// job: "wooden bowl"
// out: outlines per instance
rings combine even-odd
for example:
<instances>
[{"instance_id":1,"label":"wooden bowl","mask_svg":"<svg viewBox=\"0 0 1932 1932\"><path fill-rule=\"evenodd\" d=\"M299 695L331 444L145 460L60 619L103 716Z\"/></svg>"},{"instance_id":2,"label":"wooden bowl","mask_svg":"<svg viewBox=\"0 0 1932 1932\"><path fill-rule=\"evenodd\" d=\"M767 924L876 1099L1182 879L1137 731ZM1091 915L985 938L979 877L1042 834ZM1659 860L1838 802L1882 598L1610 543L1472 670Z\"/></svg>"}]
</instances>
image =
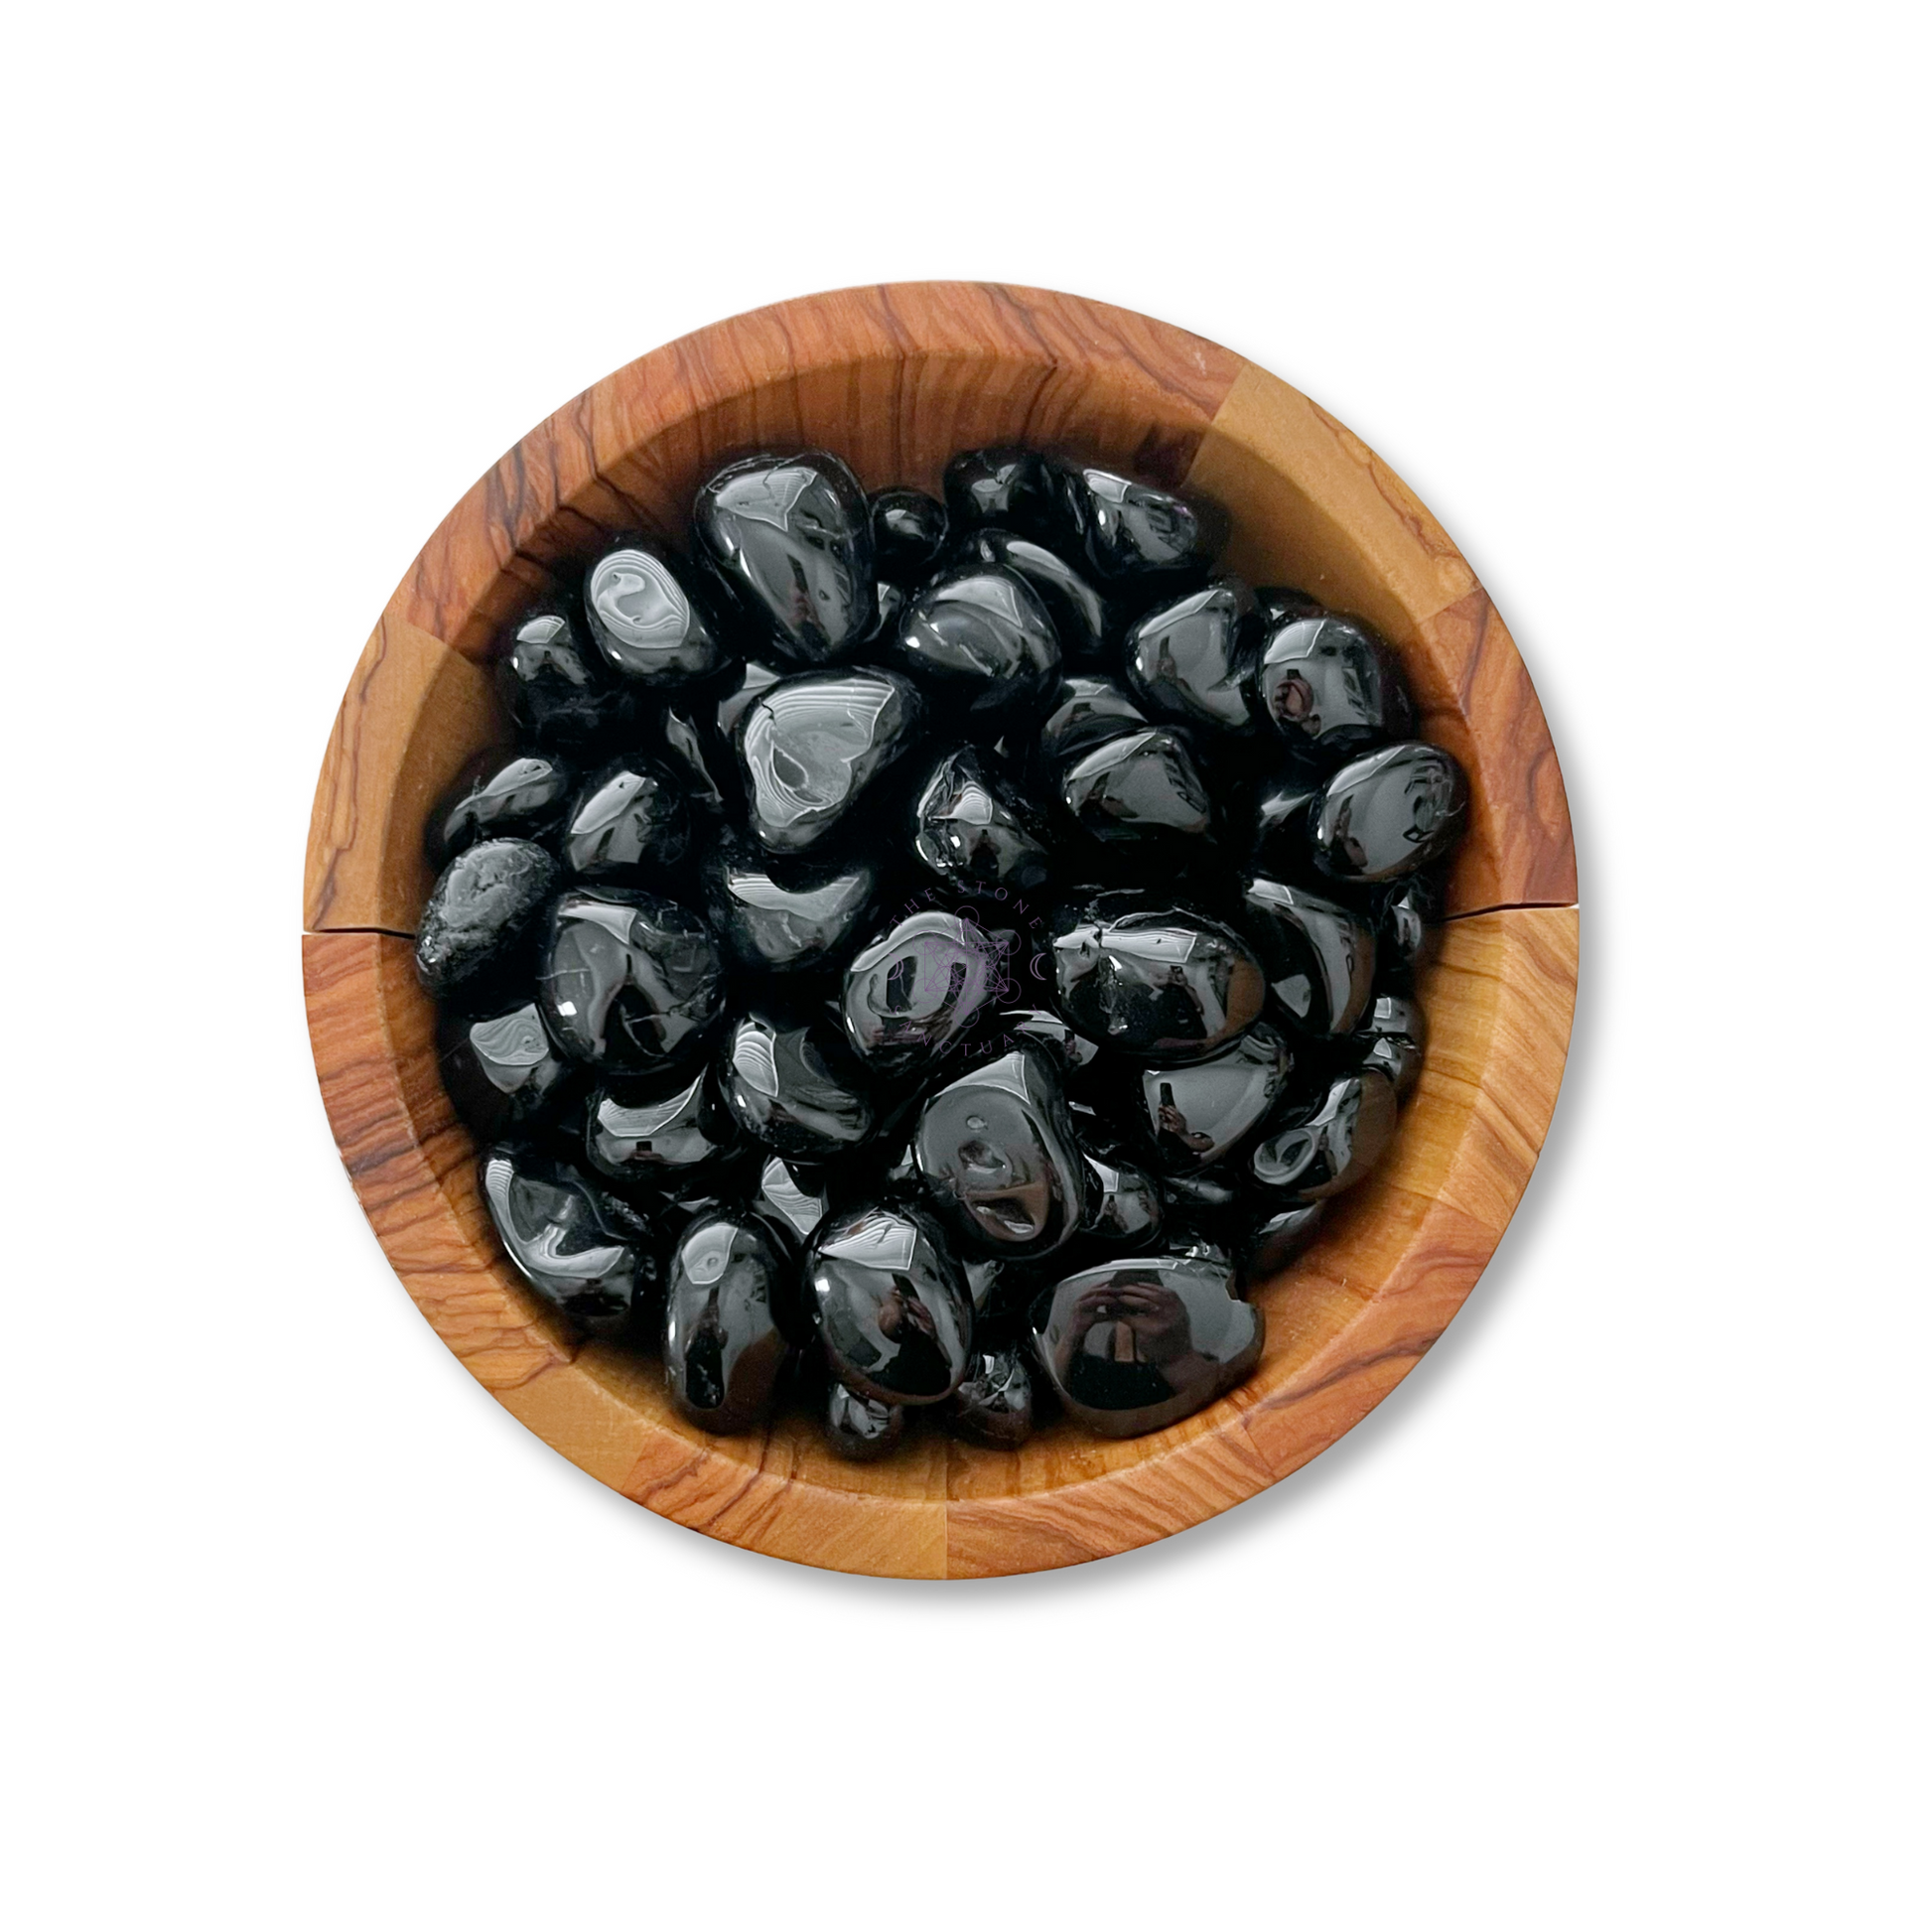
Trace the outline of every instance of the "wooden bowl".
<instances>
[{"instance_id":1,"label":"wooden bowl","mask_svg":"<svg viewBox=\"0 0 1932 1932\"><path fill-rule=\"evenodd\" d=\"M1575 859L1563 782L1540 705L1508 632L1452 542L1396 476L1344 427L1287 384L1216 345L1140 315L1062 294L1000 286L920 282L787 302L705 329L608 376L527 435L445 517L389 601L350 679L320 775L306 860L304 958L310 1028L324 1100L345 1167L385 1253L427 1318L473 1374L526 1427L606 1484L675 1522L756 1551L825 1568L899 1577L968 1578L1048 1569L1128 1550L1186 1528L1264 1489L1334 1442L1392 1388L1441 1333L1473 1285L1523 1192L1550 1120L1566 1055L1579 957ZM1296 1267L1253 1292L1268 1313L1266 1355L1248 1383L1190 1420L1137 1441L1103 1441L1062 1422L1011 1453L916 1430L896 1459L861 1467L832 1457L810 1417L787 1414L763 1434L715 1439L677 1419L655 1365L577 1338L514 1277L478 1195L473 1140L451 1112L438 1077L432 1011L413 974L411 937L429 886L421 839L428 806L470 754L504 735L488 666L501 621L619 527L680 539L696 484L718 463L749 448L829 447L868 485L935 485L950 453L1004 441L1083 450L1116 467L1216 497L1234 517L1228 564L1256 583L1294 583L1371 621L1402 649L1431 738L1458 756L1472 784L1471 827L1453 872L1443 947L1421 990L1432 1030L1424 1071L1390 1154Z\"/></svg>"}]
</instances>

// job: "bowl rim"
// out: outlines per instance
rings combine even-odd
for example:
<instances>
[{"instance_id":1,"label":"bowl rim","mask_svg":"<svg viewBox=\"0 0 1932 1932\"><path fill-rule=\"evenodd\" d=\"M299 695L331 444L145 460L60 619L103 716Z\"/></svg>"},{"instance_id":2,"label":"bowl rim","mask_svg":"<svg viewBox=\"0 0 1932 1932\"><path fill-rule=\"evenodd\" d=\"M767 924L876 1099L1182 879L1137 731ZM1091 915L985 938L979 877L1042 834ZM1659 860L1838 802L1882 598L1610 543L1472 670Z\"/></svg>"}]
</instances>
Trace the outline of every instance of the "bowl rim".
<instances>
[{"instance_id":1,"label":"bowl rim","mask_svg":"<svg viewBox=\"0 0 1932 1932\"><path fill-rule=\"evenodd\" d=\"M1288 384L1214 344L1147 317L1073 296L995 284L913 282L805 297L709 326L608 375L525 436L439 523L383 612L345 697L318 783L305 869L304 974L318 1077L344 1163L385 1254L433 1326L496 1400L571 1460L654 1512L732 1544L821 1567L890 1576L980 1577L1047 1569L1126 1551L1191 1526L1268 1487L1340 1438L1420 1360L1470 1292L1526 1187L1558 1097L1574 1008L1580 926L1573 843L1560 766L1528 674L1493 606L1442 527L1368 447ZM1283 555L1325 560L1307 587L1375 621L1431 680L1423 733L1454 748L1472 773L1473 852L1454 874L1442 954L1423 990L1436 1037L1389 1166L1337 1213L1342 1231L1254 1295L1270 1309L1271 1351L1251 1381L1182 1424L1123 1444L1062 1445L1033 1461L933 1438L910 1459L857 1467L833 1460L793 1419L756 1438L708 1438L671 1414L650 1365L572 1338L511 1276L472 1182L476 1148L441 1096L430 1017L409 961L423 814L448 771L435 754L445 720L480 744L493 710L487 659L498 622L596 530L663 523L661 482L754 441L793 444L853 383L916 416L949 369L1000 392L993 404L1049 427L1117 415L1143 472L1217 496L1249 521L1227 561L1250 572ZM921 476L866 476L869 488Z\"/></svg>"}]
</instances>

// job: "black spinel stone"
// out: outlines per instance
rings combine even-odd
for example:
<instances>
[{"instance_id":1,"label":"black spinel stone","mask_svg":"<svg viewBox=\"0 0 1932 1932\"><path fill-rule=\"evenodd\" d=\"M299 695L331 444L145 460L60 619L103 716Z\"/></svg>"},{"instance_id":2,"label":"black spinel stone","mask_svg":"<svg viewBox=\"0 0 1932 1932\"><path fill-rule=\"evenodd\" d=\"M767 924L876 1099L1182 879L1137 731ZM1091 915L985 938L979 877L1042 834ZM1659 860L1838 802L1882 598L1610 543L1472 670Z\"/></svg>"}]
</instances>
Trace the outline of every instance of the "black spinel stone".
<instances>
[{"instance_id":1,"label":"black spinel stone","mask_svg":"<svg viewBox=\"0 0 1932 1932\"><path fill-rule=\"evenodd\" d=\"M542 913L561 877L556 860L540 846L524 840L494 839L470 846L452 861L435 883L420 922L415 958L423 987L437 1000L463 1002L471 1008L513 991L532 964Z\"/></svg>"}]
</instances>

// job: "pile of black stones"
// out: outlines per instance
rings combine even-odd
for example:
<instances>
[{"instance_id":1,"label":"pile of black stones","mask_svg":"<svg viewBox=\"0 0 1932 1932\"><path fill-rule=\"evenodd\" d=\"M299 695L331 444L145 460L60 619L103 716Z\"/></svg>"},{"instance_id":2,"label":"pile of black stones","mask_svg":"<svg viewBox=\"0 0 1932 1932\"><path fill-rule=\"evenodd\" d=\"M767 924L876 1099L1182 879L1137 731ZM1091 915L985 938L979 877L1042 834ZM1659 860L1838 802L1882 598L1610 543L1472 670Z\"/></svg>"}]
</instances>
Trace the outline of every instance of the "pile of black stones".
<instances>
[{"instance_id":1,"label":"pile of black stones","mask_svg":"<svg viewBox=\"0 0 1932 1932\"><path fill-rule=\"evenodd\" d=\"M418 972L439 1005L441 1064L452 1103L483 1144L481 1188L514 1269L583 1332L660 1355L671 1402L705 1430L744 1432L792 1399L815 1406L832 1447L855 1459L888 1453L919 1407L969 1439L1016 1446L1055 1407L1109 1437L1164 1428L1233 1387L1258 1361L1264 1324L1245 1288L1284 1269L1386 1149L1425 1050L1415 980L1467 804L1461 769L1423 741L1398 656L1368 625L1291 589L1257 589L1214 567L1226 524L1216 507L1090 465L1005 448L955 457L940 500L900 487L871 496L832 454L760 455L723 467L697 493L687 554L625 536L508 627L498 673L517 742L475 759L433 810L426 837L437 879L419 929Z\"/></svg>"}]
</instances>

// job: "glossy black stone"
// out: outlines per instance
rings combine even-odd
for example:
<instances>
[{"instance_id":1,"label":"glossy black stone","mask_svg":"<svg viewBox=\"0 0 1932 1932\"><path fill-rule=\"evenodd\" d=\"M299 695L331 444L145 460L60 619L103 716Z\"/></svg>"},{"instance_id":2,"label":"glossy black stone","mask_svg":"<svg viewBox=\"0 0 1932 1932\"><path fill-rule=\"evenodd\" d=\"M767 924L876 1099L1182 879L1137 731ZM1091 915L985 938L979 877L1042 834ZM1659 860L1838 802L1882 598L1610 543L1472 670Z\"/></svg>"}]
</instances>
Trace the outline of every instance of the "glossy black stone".
<instances>
[{"instance_id":1,"label":"glossy black stone","mask_svg":"<svg viewBox=\"0 0 1932 1932\"><path fill-rule=\"evenodd\" d=\"M1008 997L1013 935L1000 927L990 931L972 920L936 909L907 914L858 953L846 971L841 1004L843 1026L851 1045L868 1064L891 1074L929 1064L955 1043L968 1029Z\"/></svg>"},{"instance_id":2,"label":"glossy black stone","mask_svg":"<svg viewBox=\"0 0 1932 1932\"><path fill-rule=\"evenodd\" d=\"M1448 854L1462 834L1467 808L1467 787L1457 760L1437 747L1415 741L1375 751L1346 764L1327 781L1312 819L1311 844L1317 867L1335 879L1375 883L1400 877Z\"/></svg>"},{"instance_id":3,"label":"glossy black stone","mask_svg":"<svg viewBox=\"0 0 1932 1932\"><path fill-rule=\"evenodd\" d=\"M1002 525L1022 535L1043 536L1053 524L1057 509L1048 464L1035 452L1014 446L958 453L948 464L942 482L950 522L955 531L966 532L988 524Z\"/></svg>"},{"instance_id":4,"label":"glossy black stone","mask_svg":"<svg viewBox=\"0 0 1932 1932\"><path fill-rule=\"evenodd\" d=\"M844 818L872 781L907 750L921 728L924 707L916 689L904 677L873 668L802 675L782 681L753 702L738 727L753 829L768 851L781 854L804 852Z\"/></svg>"},{"instance_id":5,"label":"glossy black stone","mask_svg":"<svg viewBox=\"0 0 1932 1932\"><path fill-rule=\"evenodd\" d=\"M531 1288L590 1335L610 1334L622 1326L634 1306L655 1289L655 1271L645 1252L650 1228L639 1215L573 1168L509 1143L487 1148L479 1167L483 1199L511 1263Z\"/></svg>"},{"instance_id":6,"label":"glossy black stone","mask_svg":"<svg viewBox=\"0 0 1932 1932\"><path fill-rule=\"evenodd\" d=\"M1256 788L1250 850L1255 863L1264 871L1294 881L1313 871L1311 838L1311 816L1321 790L1319 779L1294 773L1267 778Z\"/></svg>"},{"instance_id":7,"label":"glossy black stone","mask_svg":"<svg viewBox=\"0 0 1932 1932\"><path fill-rule=\"evenodd\" d=\"M476 1019L446 1013L439 1021L438 1035L441 1078L457 1112L481 1142L489 1142L558 1114L582 1077L551 1042L534 1002L527 1002Z\"/></svg>"},{"instance_id":8,"label":"glossy black stone","mask_svg":"<svg viewBox=\"0 0 1932 1932\"><path fill-rule=\"evenodd\" d=\"M684 793L664 766L650 759L632 756L614 760L592 775L578 793L560 837L559 851L564 863L577 877L620 885L644 884L682 860L690 841L690 821Z\"/></svg>"},{"instance_id":9,"label":"glossy black stone","mask_svg":"<svg viewBox=\"0 0 1932 1932\"><path fill-rule=\"evenodd\" d=\"M748 659L739 667L726 690L715 700L713 718L717 732L728 740L732 738L743 715L756 701L788 674L759 659Z\"/></svg>"},{"instance_id":10,"label":"glossy black stone","mask_svg":"<svg viewBox=\"0 0 1932 1932\"><path fill-rule=\"evenodd\" d=\"M1408 985L1421 965L1431 956L1439 940L1445 900L1440 880L1423 872L1396 883L1383 898L1376 927L1378 972L1385 979Z\"/></svg>"},{"instance_id":11,"label":"glossy black stone","mask_svg":"<svg viewBox=\"0 0 1932 1932\"><path fill-rule=\"evenodd\" d=\"M1273 1122L1248 1159L1249 1173L1265 1192L1299 1202L1326 1198L1360 1182L1375 1166L1395 1130L1398 1102L1393 1081L1379 1069L1371 1068L1338 1077L1312 1105L1300 1107L1285 1119Z\"/></svg>"},{"instance_id":12,"label":"glossy black stone","mask_svg":"<svg viewBox=\"0 0 1932 1932\"><path fill-rule=\"evenodd\" d=\"M1048 613L1060 642L1063 663L1074 666L1097 665L1103 661L1116 621L1108 602L1092 584L1053 550L1007 529L989 528L977 531L966 546L965 560L1003 569L1028 583Z\"/></svg>"},{"instance_id":13,"label":"glossy black stone","mask_svg":"<svg viewBox=\"0 0 1932 1932\"><path fill-rule=\"evenodd\" d=\"M968 568L945 576L919 592L909 603L893 646L894 660L927 690L947 728L989 737L998 736L1014 718L1039 710L1054 686L1060 663L1059 639L1044 605L1023 580L1000 569Z\"/></svg>"},{"instance_id":14,"label":"glossy black stone","mask_svg":"<svg viewBox=\"0 0 1932 1932\"><path fill-rule=\"evenodd\" d=\"M1376 966L1375 938L1371 926L1349 909L1320 895L1257 875L1246 882L1242 901L1243 922L1256 943L1274 997L1299 1030L1316 1035L1344 1035L1357 1026L1370 998Z\"/></svg>"},{"instance_id":15,"label":"glossy black stone","mask_svg":"<svg viewBox=\"0 0 1932 1932\"><path fill-rule=\"evenodd\" d=\"M584 1147L592 1168L618 1181L659 1185L718 1157L735 1137L732 1122L720 1100L708 1070L649 1081L621 1080L602 1084L590 1098Z\"/></svg>"},{"instance_id":16,"label":"glossy black stone","mask_svg":"<svg viewBox=\"0 0 1932 1932\"><path fill-rule=\"evenodd\" d=\"M667 1393L684 1418L713 1433L732 1434L753 1428L767 1416L789 1344L777 1322L777 1304L787 1294L794 1261L758 1216L743 1212L704 1214L684 1230L673 1251L667 1277L663 1333L663 1361Z\"/></svg>"},{"instance_id":17,"label":"glossy black stone","mask_svg":"<svg viewBox=\"0 0 1932 1932\"><path fill-rule=\"evenodd\" d=\"M1120 684L1101 676L1082 673L1063 677L1049 701L1049 708L1038 737L1041 755L1052 766L1112 740L1130 737L1152 723Z\"/></svg>"},{"instance_id":18,"label":"glossy black stone","mask_svg":"<svg viewBox=\"0 0 1932 1932\"><path fill-rule=\"evenodd\" d=\"M1158 1237L1166 1214L1160 1188L1154 1177L1137 1166L1089 1152L1086 1157L1088 1170L1086 1232L1109 1242L1146 1244Z\"/></svg>"},{"instance_id":19,"label":"glossy black stone","mask_svg":"<svg viewBox=\"0 0 1932 1932\"><path fill-rule=\"evenodd\" d=\"M1228 522L1218 508L1096 467L1059 471L1058 508L1062 521L1096 577L1105 585L1128 580L1151 580L1208 569L1225 538Z\"/></svg>"},{"instance_id":20,"label":"glossy black stone","mask_svg":"<svg viewBox=\"0 0 1932 1932\"><path fill-rule=\"evenodd\" d=\"M1267 1215L1254 1226L1243 1249L1243 1281L1257 1284L1278 1275L1307 1250L1316 1236L1328 1210L1326 1200L1317 1200L1304 1204L1287 1206Z\"/></svg>"},{"instance_id":21,"label":"glossy black stone","mask_svg":"<svg viewBox=\"0 0 1932 1932\"><path fill-rule=\"evenodd\" d=\"M876 613L872 527L867 502L855 477L841 460L823 451L788 457L759 456L727 466L700 487L694 510L695 531L718 573L744 606L768 625L776 647L796 661L817 664L842 655L865 634Z\"/></svg>"},{"instance_id":22,"label":"glossy black stone","mask_svg":"<svg viewBox=\"0 0 1932 1932\"><path fill-rule=\"evenodd\" d=\"M781 1157L809 1162L829 1160L860 1146L872 1135L877 1121L876 1106L862 1070L828 1021L791 1025L756 1013L737 1020L726 1038L719 1076L726 1101L744 1132Z\"/></svg>"},{"instance_id":23,"label":"glossy black stone","mask_svg":"<svg viewBox=\"0 0 1932 1932\"><path fill-rule=\"evenodd\" d=\"M1373 629L1356 620L1324 614L1291 620L1271 629L1263 644L1255 678L1259 705L1298 756L1321 769L1330 769L1370 746L1409 736L1414 730L1415 711L1399 658Z\"/></svg>"},{"instance_id":24,"label":"glossy black stone","mask_svg":"<svg viewBox=\"0 0 1932 1932\"><path fill-rule=\"evenodd\" d=\"M1075 1143L1057 1065L1044 1050L1029 1044L968 1070L927 1098L913 1135L913 1158L929 1208L961 1248L993 1255L1039 1256L1061 1247L1079 1230L1087 1212L1085 1164Z\"/></svg>"},{"instance_id":25,"label":"glossy black stone","mask_svg":"<svg viewBox=\"0 0 1932 1932\"><path fill-rule=\"evenodd\" d=\"M538 750L520 751L494 747L473 757L429 813L425 831L425 853L433 870L439 871L462 851L484 839L513 838L542 842L562 823L576 780L576 769L556 755Z\"/></svg>"},{"instance_id":26,"label":"glossy black stone","mask_svg":"<svg viewBox=\"0 0 1932 1932\"><path fill-rule=\"evenodd\" d=\"M1046 1047L1057 1057L1063 1073L1073 1073L1092 1065L1099 1055L1100 1047L1069 1026L1058 1014L1043 1008L1015 1008L1001 1012L997 1023L1002 1032L1020 1043L1032 1042Z\"/></svg>"},{"instance_id":27,"label":"glossy black stone","mask_svg":"<svg viewBox=\"0 0 1932 1932\"><path fill-rule=\"evenodd\" d=\"M539 1002L552 1036L570 1057L618 1074L659 1071L699 1046L725 1006L723 962L705 922L683 906L643 891L611 887L568 891L552 910L539 978Z\"/></svg>"},{"instance_id":28,"label":"glossy black stone","mask_svg":"<svg viewBox=\"0 0 1932 1932\"><path fill-rule=\"evenodd\" d=\"M875 867L863 862L840 867L795 860L780 868L758 854L727 841L707 856L704 869L706 902L712 925L728 956L743 970L789 974L830 964L847 948L872 904L878 883Z\"/></svg>"},{"instance_id":29,"label":"glossy black stone","mask_svg":"<svg viewBox=\"0 0 1932 1932\"><path fill-rule=\"evenodd\" d=\"M596 647L576 624L568 605L560 601L527 613L506 634L497 670L498 689L521 743L579 753L604 745L615 745L636 730L636 687L621 687Z\"/></svg>"},{"instance_id":30,"label":"glossy black stone","mask_svg":"<svg viewBox=\"0 0 1932 1932\"><path fill-rule=\"evenodd\" d=\"M1252 591L1241 579L1227 576L1162 605L1135 621L1122 643L1125 678L1143 706L1159 718L1218 731L1245 732L1254 729L1253 694L1258 627Z\"/></svg>"},{"instance_id":31,"label":"glossy black stone","mask_svg":"<svg viewBox=\"0 0 1932 1932\"><path fill-rule=\"evenodd\" d=\"M962 1382L970 1361L973 1317L962 1272L937 1227L918 1209L897 1204L861 1206L830 1215L815 1232L808 1247L804 1272L816 1302L819 1333L834 1375L857 1394L878 1402L924 1405L945 1400Z\"/></svg>"},{"instance_id":32,"label":"glossy black stone","mask_svg":"<svg viewBox=\"0 0 1932 1932\"><path fill-rule=\"evenodd\" d=\"M1324 608L1317 599L1296 588L1281 586L1255 587L1254 593L1258 616L1265 633L1272 633L1283 624L1302 619L1324 615Z\"/></svg>"},{"instance_id":33,"label":"glossy black stone","mask_svg":"<svg viewBox=\"0 0 1932 1932\"><path fill-rule=\"evenodd\" d=\"M991 1351L976 1350L967 1375L949 1401L948 1422L957 1433L988 1446L1011 1449L1023 1445L1034 1433L1035 1405L1032 1376L1020 1349L1009 1347Z\"/></svg>"},{"instance_id":34,"label":"glossy black stone","mask_svg":"<svg viewBox=\"0 0 1932 1932\"><path fill-rule=\"evenodd\" d=\"M435 883L420 921L415 956L418 975L425 989L439 1001L457 1000L472 1010L519 989L534 960L544 909L563 877L556 861L543 847L524 840L496 839L471 845L447 866Z\"/></svg>"},{"instance_id":35,"label":"glossy black stone","mask_svg":"<svg viewBox=\"0 0 1932 1932\"><path fill-rule=\"evenodd\" d=\"M1363 1026L1353 1036L1363 1049L1363 1064L1384 1071L1392 1081L1399 1099L1409 1094L1420 1075L1428 1036L1426 1016L1420 1002L1406 995L1380 994L1373 1001Z\"/></svg>"},{"instance_id":36,"label":"glossy black stone","mask_svg":"<svg viewBox=\"0 0 1932 1932\"><path fill-rule=\"evenodd\" d=\"M1056 919L1051 951L1056 1004L1069 1023L1084 1035L1135 1057L1175 1062L1209 1058L1259 1019L1267 993L1261 965L1249 943L1228 926L1185 908L1142 904L1127 896L1104 895Z\"/></svg>"},{"instance_id":37,"label":"glossy black stone","mask_svg":"<svg viewBox=\"0 0 1932 1932\"><path fill-rule=\"evenodd\" d=\"M1157 727L1108 740L1067 763L1058 785L1062 802L1075 821L1093 837L1109 843L1172 837L1200 838L1212 829L1212 803L1186 746L1173 731Z\"/></svg>"},{"instance_id":38,"label":"glossy black stone","mask_svg":"<svg viewBox=\"0 0 1932 1932\"><path fill-rule=\"evenodd\" d=\"M897 1405L871 1401L834 1382L828 1394L824 1428L825 1440L834 1452L845 1459L858 1462L875 1461L888 1455L898 1446L904 1431L904 1409Z\"/></svg>"},{"instance_id":39,"label":"glossy black stone","mask_svg":"<svg viewBox=\"0 0 1932 1932\"><path fill-rule=\"evenodd\" d=\"M1192 1173L1223 1160L1264 1121L1286 1091L1295 1060L1288 1043L1275 1029L1264 1024L1256 1026L1224 1051L1190 1065L1143 1068L1140 1077L1141 1127L1156 1162L1167 1173Z\"/></svg>"},{"instance_id":40,"label":"glossy black stone","mask_svg":"<svg viewBox=\"0 0 1932 1932\"><path fill-rule=\"evenodd\" d=\"M650 688L680 686L722 668L729 655L709 618L668 561L645 543L626 539L593 561L584 578L584 606L590 631L607 664L621 679Z\"/></svg>"},{"instance_id":41,"label":"glossy black stone","mask_svg":"<svg viewBox=\"0 0 1932 1932\"><path fill-rule=\"evenodd\" d=\"M830 1207L829 1194L822 1173L806 1165L771 1156L762 1163L753 1206L790 1229L800 1241L808 1239Z\"/></svg>"},{"instance_id":42,"label":"glossy black stone","mask_svg":"<svg viewBox=\"0 0 1932 1932\"><path fill-rule=\"evenodd\" d=\"M1241 1200L1238 1170L1228 1168L1208 1168L1193 1173L1163 1176L1160 1183L1165 1204L1183 1224L1198 1228L1202 1222L1218 1224Z\"/></svg>"},{"instance_id":43,"label":"glossy black stone","mask_svg":"<svg viewBox=\"0 0 1932 1932\"><path fill-rule=\"evenodd\" d=\"M716 823L737 818L739 792L732 752L709 715L710 707L690 700L670 703L658 719L665 761L685 791L692 814Z\"/></svg>"},{"instance_id":44,"label":"glossy black stone","mask_svg":"<svg viewBox=\"0 0 1932 1932\"><path fill-rule=\"evenodd\" d=\"M1232 1267L1217 1255L1184 1253L1148 1255L1108 1262L1069 1275L1042 1298L1035 1312L1035 1338L1039 1360L1068 1412L1095 1432L1110 1437L1134 1437L1169 1425L1194 1413L1245 1377L1259 1359L1264 1331L1262 1312L1237 1298Z\"/></svg>"},{"instance_id":45,"label":"glossy black stone","mask_svg":"<svg viewBox=\"0 0 1932 1932\"><path fill-rule=\"evenodd\" d=\"M1050 863L1039 818L1005 779L990 770L986 759L972 747L948 752L937 762L913 803L913 849L924 866L941 879L1031 891L1048 878Z\"/></svg>"},{"instance_id":46,"label":"glossy black stone","mask_svg":"<svg viewBox=\"0 0 1932 1932\"><path fill-rule=\"evenodd\" d=\"M921 490L897 487L875 492L869 505L876 567L881 576L908 587L931 573L947 540L949 521L946 506Z\"/></svg>"}]
</instances>

